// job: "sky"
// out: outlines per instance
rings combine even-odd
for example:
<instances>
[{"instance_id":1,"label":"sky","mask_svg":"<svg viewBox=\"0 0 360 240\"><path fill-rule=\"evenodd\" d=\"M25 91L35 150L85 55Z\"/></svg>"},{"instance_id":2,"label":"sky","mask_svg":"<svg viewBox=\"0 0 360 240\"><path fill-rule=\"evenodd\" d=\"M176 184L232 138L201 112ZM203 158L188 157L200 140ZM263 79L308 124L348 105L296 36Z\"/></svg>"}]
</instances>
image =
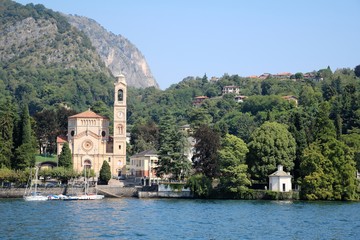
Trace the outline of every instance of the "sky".
<instances>
[{"instance_id":1,"label":"sky","mask_svg":"<svg viewBox=\"0 0 360 240\"><path fill-rule=\"evenodd\" d=\"M117 35L122 35L135 45L143 54L155 79L163 90L189 76L203 77L205 73L209 80L212 76L220 77L226 74L232 75L236 74L243 77L265 73L298 72L308 72L329 67L334 71L339 68L353 68L360 64L360 32L359 28L360 18L360 0L274 0L270 1L260 0L122 0L15 0L22 4L41 4L55 11L92 18L109 31Z\"/></svg>"}]
</instances>

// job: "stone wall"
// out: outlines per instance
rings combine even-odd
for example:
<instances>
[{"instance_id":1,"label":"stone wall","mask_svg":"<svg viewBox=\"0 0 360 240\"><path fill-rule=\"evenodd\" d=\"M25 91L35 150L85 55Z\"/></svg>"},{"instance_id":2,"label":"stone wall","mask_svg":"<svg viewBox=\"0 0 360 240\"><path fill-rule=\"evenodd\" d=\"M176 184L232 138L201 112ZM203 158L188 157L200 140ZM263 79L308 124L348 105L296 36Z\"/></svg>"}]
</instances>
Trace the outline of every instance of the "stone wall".
<instances>
[{"instance_id":1,"label":"stone wall","mask_svg":"<svg viewBox=\"0 0 360 240\"><path fill-rule=\"evenodd\" d=\"M106 197L137 197L137 188L132 188L113 186L101 185L96 188L91 186L89 189L89 193L93 193L98 192L98 194L102 194ZM83 188L69 188L67 189L63 187L62 188L58 187L52 188L38 188L38 191L45 195L58 194L83 194ZM25 192L25 188L0 188L0 198L22 198Z\"/></svg>"},{"instance_id":2,"label":"stone wall","mask_svg":"<svg viewBox=\"0 0 360 240\"><path fill-rule=\"evenodd\" d=\"M193 198L193 197L190 191L179 192L167 191L157 192L153 192L139 191L138 193L138 197L141 198Z\"/></svg>"}]
</instances>

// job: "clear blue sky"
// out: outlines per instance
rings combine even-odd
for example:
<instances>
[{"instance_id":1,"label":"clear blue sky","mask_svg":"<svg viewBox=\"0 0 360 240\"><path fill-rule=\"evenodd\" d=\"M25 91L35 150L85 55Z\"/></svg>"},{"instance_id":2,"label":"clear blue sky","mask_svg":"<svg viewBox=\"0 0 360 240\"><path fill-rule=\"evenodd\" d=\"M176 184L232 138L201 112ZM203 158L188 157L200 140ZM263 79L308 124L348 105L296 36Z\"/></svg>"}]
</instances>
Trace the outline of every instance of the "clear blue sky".
<instances>
[{"instance_id":1,"label":"clear blue sky","mask_svg":"<svg viewBox=\"0 0 360 240\"><path fill-rule=\"evenodd\" d=\"M94 19L109 31L122 35L135 44L145 57L155 78L162 90L188 76L202 76L206 73L209 78L213 76L221 77L225 74L237 74L241 76L259 75L265 72L273 73L286 72L308 72L330 66L333 71L339 68L347 67L352 68L360 64L360 0L333 1L323 0L275 0L269 1L251 0L116 0L15 0L21 4L34 3L40 3L51 9L69 14L76 14Z\"/></svg>"}]
</instances>

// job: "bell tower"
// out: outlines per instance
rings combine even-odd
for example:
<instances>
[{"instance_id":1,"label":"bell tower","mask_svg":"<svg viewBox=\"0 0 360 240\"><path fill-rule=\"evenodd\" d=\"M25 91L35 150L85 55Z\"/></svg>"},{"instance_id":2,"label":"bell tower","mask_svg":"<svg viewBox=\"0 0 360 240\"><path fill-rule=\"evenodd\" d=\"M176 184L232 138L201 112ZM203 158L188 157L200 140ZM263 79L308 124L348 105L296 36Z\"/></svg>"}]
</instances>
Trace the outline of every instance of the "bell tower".
<instances>
[{"instance_id":1,"label":"bell tower","mask_svg":"<svg viewBox=\"0 0 360 240\"><path fill-rule=\"evenodd\" d=\"M114 96L114 108L113 143L113 159L110 163L112 175L125 174L123 170L126 165L126 112L127 86L124 75L122 74L116 77Z\"/></svg>"}]
</instances>

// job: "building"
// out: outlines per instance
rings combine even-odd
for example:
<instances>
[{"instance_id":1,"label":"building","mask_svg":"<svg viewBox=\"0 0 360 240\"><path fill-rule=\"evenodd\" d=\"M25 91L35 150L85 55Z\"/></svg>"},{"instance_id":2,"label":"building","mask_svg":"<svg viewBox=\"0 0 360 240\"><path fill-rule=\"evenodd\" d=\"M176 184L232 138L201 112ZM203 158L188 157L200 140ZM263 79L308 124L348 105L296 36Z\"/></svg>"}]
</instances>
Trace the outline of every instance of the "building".
<instances>
[{"instance_id":1,"label":"building","mask_svg":"<svg viewBox=\"0 0 360 240\"><path fill-rule=\"evenodd\" d=\"M222 92L223 96L225 94L233 93L234 94L239 94L240 92L240 88L237 86L224 86Z\"/></svg>"},{"instance_id":2,"label":"building","mask_svg":"<svg viewBox=\"0 0 360 240\"><path fill-rule=\"evenodd\" d=\"M155 150L146 150L142 152L141 152L130 157L130 165L129 167L130 171L128 175L128 176L138 178L145 179L145 182L141 185L151 185L151 183L157 182L161 179L156 176L156 169L158 165L158 156Z\"/></svg>"},{"instance_id":3,"label":"building","mask_svg":"<svg viewBox=\"0 0 360 240\"><path fill-rule=\"evenodd\" d=\"M292 186L291 182L292 176L288 173L284 171L283 172L283 167L282 165L278 165L278 170L269 176L269 190L274 191L284 192L288 192L292 190Z\"/></svg>"},{"instance_id":4,"label":"building","mask_svg":"<svg viewBox=\"0 0 360 240\"><path fill-rule=\"evenodd\" d=\"M240 96L235 96L235 98L234 98L236 102L240 103L244 101L247 97L248 96L238 95Z\"/></svg>"},{"instance_id":5,"label":"building","mask_svg":"<svg viewBox=\"0 0 360 240\"><path fill-rule=\"evenodd\" d=\"M295 106L298 106L298 100L295 96L289 95L287 96L282 96L282 99L289 101L293 101L295 104Z\"/></svg>"},{"instance_id":6,"label":"building","mask_svg":"<svg viewBox=\"0 0 360 240\"><path fill-rule=\"evenodd\" d=\"M114 99L114 123L113 121L114 131L113 136L109 136L109 130L110 120L106 117L101 116L90 110L68 117L68 132L67 136L59 136L57 139L57 153L59 155L65 142L68 142L71 151L74 170L80 172L85 168L93 169L97 177L104 161L108 162L110 166L112 176L115 177L125 174L126 168L126 105L127 89L124 75L119 75L114 85L115 94Z\"/></svg>"},{"instance_id":7,"label":"building","mask_svg":"<svg viewBox=\"0 0 360 240\"><path fill-rule=\"evenodd\" d=\"M197 96L199 97L195 97L193 101L193 105L194 107L199 106L207 99L209 98L206 96Z\"/></svg>"}]
</instances>

